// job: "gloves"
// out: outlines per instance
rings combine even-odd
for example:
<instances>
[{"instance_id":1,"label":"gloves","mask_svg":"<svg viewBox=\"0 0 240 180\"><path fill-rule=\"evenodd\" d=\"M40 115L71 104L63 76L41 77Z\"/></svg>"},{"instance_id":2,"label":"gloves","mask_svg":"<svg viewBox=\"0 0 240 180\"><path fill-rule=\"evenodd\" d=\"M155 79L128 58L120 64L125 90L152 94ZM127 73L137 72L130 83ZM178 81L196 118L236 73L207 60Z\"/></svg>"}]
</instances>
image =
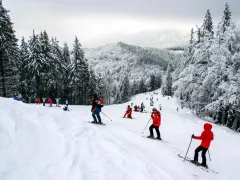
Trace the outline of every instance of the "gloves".
<instances>
[{"instance_id":1,"label":"gloves","mask_svg":"<svg viewBox=\"0 0 240 180\"><path fill-rule=\"evenodd\" d=\"M195 138L194 134L193 133L191 137L194 138Z\"/></svg>"}]
</instances>

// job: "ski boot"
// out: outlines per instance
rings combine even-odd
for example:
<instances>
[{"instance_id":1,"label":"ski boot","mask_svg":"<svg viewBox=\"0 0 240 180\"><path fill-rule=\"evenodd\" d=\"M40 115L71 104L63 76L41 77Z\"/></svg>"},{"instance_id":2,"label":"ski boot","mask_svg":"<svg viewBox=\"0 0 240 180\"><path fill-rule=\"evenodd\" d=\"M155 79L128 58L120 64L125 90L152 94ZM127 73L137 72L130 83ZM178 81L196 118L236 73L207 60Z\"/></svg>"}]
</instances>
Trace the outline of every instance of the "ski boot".
<instances>
[{"instance_id":1,"label":"ski boot","mask_svg":"<svg viewBox=\"0 0 240 180\"><path fill-rule=\"evenodd\" d=\"M208 169L208 166L206 164L200 163L202 164L198 164L201 166L207 169Z\"/></svg>"},{"instance_id":2,"label":"ski boot","mask_svg":"<svg viewBox=\"0 0 240 180\"><path fill-rule=\"evenodd\" d=\"M150 135L146 137L152 139L155 137L151 135Z\"/></svg>"},{"instance_id":3,"label":"ski boot","mask_svg":"<svg viewBox=\"0 0 240 180\"><path fill-rule=\"evenodd\" d=\"M161 137L156 137L158 138L154 138L157 140L162 140Z\"/></svg>"},{"instance_id":4,"label":"ski boot","mask_svg":"<svg viewBox=\"0 0 240 180\"><path fill-rule=\"evenodd\" d=\"M94 123L97 124L97 121L93 121L90 123Z\"/></svg>"}]
</instances>

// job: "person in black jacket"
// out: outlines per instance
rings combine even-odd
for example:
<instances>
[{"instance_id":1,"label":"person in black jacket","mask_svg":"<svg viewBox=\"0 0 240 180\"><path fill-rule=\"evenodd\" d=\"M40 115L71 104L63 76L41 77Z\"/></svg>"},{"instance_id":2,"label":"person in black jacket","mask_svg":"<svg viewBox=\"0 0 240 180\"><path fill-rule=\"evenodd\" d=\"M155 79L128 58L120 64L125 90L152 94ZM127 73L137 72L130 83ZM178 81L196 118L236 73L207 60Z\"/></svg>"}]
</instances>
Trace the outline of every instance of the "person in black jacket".
<instances>
[{"instance_id":1,"label":"person in black jacket","mask_svg":"<svg viewBox=\"0 0 240 180\"><path fill-rule=\"evenodd\" d=\"M101 104L101 100L102 99L98 98L97 94L93 94L93 99L91 100L92 108L91 110L93 119L93 120L95 120L90 123L95 123L102 124L101 118L100 115L101 109L103 106L103 104ZM98 123L97 121L98 119Z\"/></svg>"}]
</instances>

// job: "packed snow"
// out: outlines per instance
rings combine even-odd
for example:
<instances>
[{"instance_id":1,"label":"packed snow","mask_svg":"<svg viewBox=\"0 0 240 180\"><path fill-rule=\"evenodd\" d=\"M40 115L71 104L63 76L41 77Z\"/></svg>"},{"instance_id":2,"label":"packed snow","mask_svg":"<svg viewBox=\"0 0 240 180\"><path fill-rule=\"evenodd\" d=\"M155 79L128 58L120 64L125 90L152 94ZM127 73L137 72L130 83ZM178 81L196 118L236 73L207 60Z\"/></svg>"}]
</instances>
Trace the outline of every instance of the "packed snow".
<instances>
[{"instance_id":1,"label":"packed snow","mask_svg":"<svg viewBox=\"0 0 240 180\"><path fill-rule=\"evenodd\" d=\"M210 152L212 161L207 157L209 167L219 173L207 172L179 158L178 154L185 155L192 134L198 135L202 132L205 121L193 115L190 111L180 108L175 98L167 97L162 97L159 90L158 95L151 93L136 95L129 103L118 105L105 106L102 111L114 121L111 121L101 113L101 115L106 126L103 126L87 123L92 120L90 106L70 106L70 111L63 111L62 107L53 107L31 104L25 104L12 99L0 98L0 180L7 180L122 180L207 180L239 180L240 176L239 167L240 156L239 149L240 134L232 131L225 127L213 125L213 131L216 139L211 143ZM146 110L150 112L152 108L149 104L149 99L153 95L156 108L162 105L162 123L160 130L162 139L170 143L143 138L143 135L148 137L149 133L148 127L142 136L142 131L150 118L150 113L145 113L133 112L133 119L122 119L127 106L131 103L139 105L144 102ZM193 158L194 150L201 142L194 139L189 151L188 157Z\"/></svg>"}]
</instances>

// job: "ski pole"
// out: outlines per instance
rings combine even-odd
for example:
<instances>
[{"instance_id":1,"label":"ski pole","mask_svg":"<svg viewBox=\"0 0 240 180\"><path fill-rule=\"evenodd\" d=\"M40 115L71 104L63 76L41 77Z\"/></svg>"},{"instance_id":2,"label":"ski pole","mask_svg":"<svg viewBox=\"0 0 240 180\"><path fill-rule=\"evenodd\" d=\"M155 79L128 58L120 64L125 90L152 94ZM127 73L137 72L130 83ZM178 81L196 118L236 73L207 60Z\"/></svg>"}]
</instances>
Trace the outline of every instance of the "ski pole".
<instances>
[{"instance_id":1,"label":"ski pole","mask_svg":"<svg viewBox=\"0 0 240 180\"><path fill-rule=\"evenodd\" d=\"M151 119L152 118L150 118L147 124L142 133L143 134L149 123Z\"/></svg>"},{"instance_id":2,"label":"ski pole","mask_svg":"<svg viewBox=\"0 0 240 180\"><path fill-rule=\"evenodd\" d=\"M102 114L103 114L112 121L112 119L108 117L105 113L102 112Z\"/></svg>"},{"instance_id":3,"label":"ski pole","mask_svg":"<svg viewBox=\"0 0 240 180\"><path fill-rule=\"evenodd\" d=\"M208 148L209 161L210 160L211 162L210 152Z\"/></svg>"},{"instance_id":4,"label":"ski pole","mask_svg":"<svg viewBox=\"0 0 240 180\"><path fill-rule=\"evenodd\" d=\"M192 142L192 137L187 151L183 161L185 161L190 147Z\"/></svg>"}]
</instances>

